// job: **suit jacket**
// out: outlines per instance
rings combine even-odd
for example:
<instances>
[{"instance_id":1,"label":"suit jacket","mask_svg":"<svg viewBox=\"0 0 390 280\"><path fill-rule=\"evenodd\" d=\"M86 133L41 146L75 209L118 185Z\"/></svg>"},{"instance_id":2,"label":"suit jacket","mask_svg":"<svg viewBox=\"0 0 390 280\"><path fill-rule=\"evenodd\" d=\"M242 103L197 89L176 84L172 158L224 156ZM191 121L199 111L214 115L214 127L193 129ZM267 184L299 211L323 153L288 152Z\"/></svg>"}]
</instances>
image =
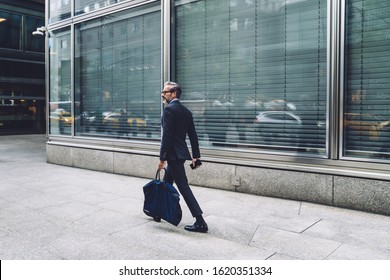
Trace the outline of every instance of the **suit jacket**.
<instances>
[{"instance_id":1,"label":"suit jacket","mask_svg":"<svg viewBox=\"0 0 390 280\"><path fill-rule=\"evenodd\" d=\"M163 131L160 152L160 160L192 160L186 141L186 136L188 135L191 145L193 158L200 158L200 155L198 139L191 111L181 104L179 100L175 100L170 102L168 106L164 110L162 118L162 123Z\"/></svg>"}]
</instances>

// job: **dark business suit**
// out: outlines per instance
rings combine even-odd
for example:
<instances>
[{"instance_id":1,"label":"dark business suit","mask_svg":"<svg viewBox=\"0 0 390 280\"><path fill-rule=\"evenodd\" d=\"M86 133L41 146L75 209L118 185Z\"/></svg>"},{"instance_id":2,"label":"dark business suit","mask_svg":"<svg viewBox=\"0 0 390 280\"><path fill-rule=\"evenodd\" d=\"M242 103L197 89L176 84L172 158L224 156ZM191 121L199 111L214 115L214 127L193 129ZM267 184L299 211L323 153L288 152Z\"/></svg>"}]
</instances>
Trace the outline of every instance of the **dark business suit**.
<instances>
[{"instance_id":1,"label":"dark business suit","mask_svg":"<svg viewBox=\"0 0 390 280\"><path fill-rule=\"evenodd\" d=\"M166 181L172 184L175 182L180 192L194 217L201 215L202 211L189 186L185 171L184 164L185 160L193 160L187 146L186 137L188 135L191 145L193 158L200 158L200 154L198 140L193 119L192 114L186 107L181 104L179 100L172 100L164 110L162 120L163 133L162 137L160 153L160 159L168 162L166 177Z\"/></svg>"}]
</instances>

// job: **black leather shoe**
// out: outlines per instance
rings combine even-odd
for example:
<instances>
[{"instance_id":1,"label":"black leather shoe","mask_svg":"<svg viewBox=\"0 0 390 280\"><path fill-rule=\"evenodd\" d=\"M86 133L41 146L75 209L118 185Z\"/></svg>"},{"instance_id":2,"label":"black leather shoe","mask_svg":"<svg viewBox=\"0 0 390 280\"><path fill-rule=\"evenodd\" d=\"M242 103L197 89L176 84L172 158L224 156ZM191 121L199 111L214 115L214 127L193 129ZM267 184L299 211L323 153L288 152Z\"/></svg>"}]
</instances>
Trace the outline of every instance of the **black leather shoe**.
<instances>
[{"instance_id":1,"label":"black leather shoe","mask_svg":"<svg viewBox=\"0 0 390 280\"><path fill-rule=\"evenodd\" d=\"M156 222L161 222L161 218L157 217L153 217L153 220Z\"/></svg>"},{"instance_id":2,"label":"black leather shoe","mask_svg":"<svg viewBox=\"0 0 390 280\"><path fill-rule=\"evenodd\" d=\"M193 225L186 225L184 229L188 231L195 232L207 233L208 231L208 227L206 223L203 223L199 224L195 222Z\"/></svg>"}]
</instances>

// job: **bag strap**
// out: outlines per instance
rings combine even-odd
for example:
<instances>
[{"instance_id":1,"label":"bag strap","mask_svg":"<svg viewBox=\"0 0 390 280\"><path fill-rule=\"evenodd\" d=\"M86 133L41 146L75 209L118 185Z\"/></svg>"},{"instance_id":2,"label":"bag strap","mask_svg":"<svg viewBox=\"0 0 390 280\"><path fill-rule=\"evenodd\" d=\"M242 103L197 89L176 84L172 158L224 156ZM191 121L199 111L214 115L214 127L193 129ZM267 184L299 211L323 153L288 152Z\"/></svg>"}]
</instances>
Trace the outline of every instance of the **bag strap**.
<instances>
[{"instance_id":1,"label":"bag strap","mask_svg":"<svg viewBox=\"0 0 390 280\"><path fill-rule=\"evenodd\" d=\"M158 169L155 176L155 180L161 181L161 174L160 176L161 172L161 168L159 171ZM163 168L165 172L166 175L167 171L166 168Z\"/></svg>"}]
</instances>

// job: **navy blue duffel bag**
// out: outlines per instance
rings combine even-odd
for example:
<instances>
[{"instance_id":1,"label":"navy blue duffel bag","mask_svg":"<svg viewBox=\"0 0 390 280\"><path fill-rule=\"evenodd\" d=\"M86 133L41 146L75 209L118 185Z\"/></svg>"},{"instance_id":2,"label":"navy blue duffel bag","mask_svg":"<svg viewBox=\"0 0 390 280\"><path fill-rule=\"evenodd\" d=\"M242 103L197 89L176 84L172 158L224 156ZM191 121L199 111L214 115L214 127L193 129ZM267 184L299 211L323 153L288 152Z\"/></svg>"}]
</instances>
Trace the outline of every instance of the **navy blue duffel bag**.
<instances>
[{"instance_id":1,"label":"navy blue duffel bag","mask_svg":"<svg viewBox=\"0 0 390 280\"><path fill-rule=\"evenodd\" d=\"M145 197L143 209L143 212L147 215L154 218L160 218L176 226L179 224L182 218L182 212L179 201L180 201L180 195L174 186L160 179L160 170L158 170L156 174L155 179L146 184L143 188L143 190Z\"/></svg>"}]
</instances>

